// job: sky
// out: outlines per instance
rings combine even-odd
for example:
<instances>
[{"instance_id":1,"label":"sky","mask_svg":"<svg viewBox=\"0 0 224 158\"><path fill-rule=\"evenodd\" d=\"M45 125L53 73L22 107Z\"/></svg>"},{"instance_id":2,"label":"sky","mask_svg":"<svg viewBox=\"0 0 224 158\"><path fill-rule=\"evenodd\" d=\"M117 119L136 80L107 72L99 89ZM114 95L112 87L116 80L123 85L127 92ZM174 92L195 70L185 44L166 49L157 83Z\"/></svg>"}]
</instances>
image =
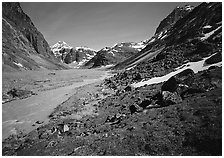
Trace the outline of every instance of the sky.
<instances>
[{"instance_id":1,"label":"sky","mask_svg":"<svg viewBox=\"0 0 224 158\"><path fill-rule=\"evenodd\" d=\"M59 41L64 41L71 46L75 47L80 46L86 46L96 50L102 49L103 47L112 46L117 43L124 42L139 42L143 40L148 39L154 35L155 31L159 24L175 7L189 4L193 6L198 6L201 2L194 3L190 2L114 2L45 2L22 2L21 6L26 14L30 17L37 29L43 34L49 45L52 45Z\"/></svg>"}]
</instances>

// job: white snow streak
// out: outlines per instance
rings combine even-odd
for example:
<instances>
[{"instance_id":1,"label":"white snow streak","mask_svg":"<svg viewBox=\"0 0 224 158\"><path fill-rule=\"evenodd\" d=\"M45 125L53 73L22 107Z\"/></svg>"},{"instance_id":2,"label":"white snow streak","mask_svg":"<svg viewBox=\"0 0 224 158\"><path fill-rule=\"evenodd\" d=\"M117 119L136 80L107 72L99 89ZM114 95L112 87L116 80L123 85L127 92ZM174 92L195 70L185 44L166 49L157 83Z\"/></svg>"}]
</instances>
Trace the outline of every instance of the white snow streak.
<instances>
[{"instance_id":1,"label":"white snow streak","mask_svg":"<svg viewBox=\"0 0 224 158\"><path fill-rule=\"evenodd\" d=\"M207 39L208 38L213 34L215 34L213 33L222 27L223 26L219 26L218 28L208 33L204 34L204 37L201 38L202 41Z\"/></svg>"},{"instance_id":2,"label":"white snow streak","mask_svg":"<svg viewBox=\"0 0 224 158\"><path fill-rule=\"evenodd\" d=\"M135 65L133 66L132 66L126 69L126 70L130 70L134 68L136 65Z\"/></svg>"},{"instance_id":3,"label":"white snow streak","mask_svg":"<svg viewBox=\"0 0 224 158\"><path fill-rule=\"evenodd\" d=\"M211 28L213 26L209 25L207 25L202 28Z\"/></svg>"},{"instance_id":4,"label":"white snow streak","mask_svg":"<svg viewBox=\"0 0 224 158\"><path fill-rule=\"evenodd\" d=\"M203 59L203 60L196 62L190 62L183 65L175 69L177 71L174 71L166 75L159 77L155 77L150 79L146 81L142 81L137 83L132 84L133 87L140 87L146 85L144 84L149 85L163 82L167 80L171 77L187 69L191 69L195 72L193 73L199 73L197 72L205 70L212 66L220 66L218 67L222 66L222 62L220 62L213 64L209 65L205 65L205 60L209 58L214 55L214 54L210 56Z\"/></svg>"},{"instance_id":5,"label":"white snow streak","mask_svg":"<svg viewBox=\"0 0 224 158\"><path fill-rule=\"evenodd\" d=\"M18 63L14 62L14 64L20 67L22 67L24 66L20 63Z\"/></svg>"}]
</instances>

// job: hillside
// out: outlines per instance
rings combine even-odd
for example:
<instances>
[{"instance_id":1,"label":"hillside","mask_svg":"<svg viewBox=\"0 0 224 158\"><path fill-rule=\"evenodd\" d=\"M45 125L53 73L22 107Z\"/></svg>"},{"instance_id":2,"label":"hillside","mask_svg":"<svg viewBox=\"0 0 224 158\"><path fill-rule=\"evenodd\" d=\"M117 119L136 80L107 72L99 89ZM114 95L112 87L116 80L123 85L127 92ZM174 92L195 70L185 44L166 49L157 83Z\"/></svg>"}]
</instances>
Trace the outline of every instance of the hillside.
<instances>
[{"instance_id":1,"label":"hillside","mask_svg":"<svg viewBox=\"0 0 224 158\"><path fill-rule=\"evenodd\" d=\"M3 2L2 5L2 58L3 60L2 65L3 71L9 71L28 70L51 69L62 69L69 68L65 65L60 63L54 56L51 52L48 44L44 37L37 29L27 14L24 13L19 3L11 3Z\"/></svg>"},{"instance_id":2,"label":"hillside","mask_svg":"<svg viewBox=\"0 0 224 158\"><path fill-rule=\"evenodd\" d=\"M164 68L170 70L171 66L176 67L181 65L187 60L191 61L199 59L212 53L211 51L221 51L221 30L222 25L221 18L221 7L219 3L203 3L191 11L171 25L174 25L169 28L164 24L164 21L167 21L166 18L161 22L158 28L163 31L154 35L149 41L147 46L139 53L116 65L113 69L121 69L135 66L139 64L136 69L146 70L140 66L143 61L142 67L149 67L153 64L157 65L164 64ZM173 12L168 16L168 18L172 17ZM182 11L184 9L178 8ZM170 21L174 21L176 18ZM164 30L163 28L168 28Z\"/></svg>"}]
</instances>

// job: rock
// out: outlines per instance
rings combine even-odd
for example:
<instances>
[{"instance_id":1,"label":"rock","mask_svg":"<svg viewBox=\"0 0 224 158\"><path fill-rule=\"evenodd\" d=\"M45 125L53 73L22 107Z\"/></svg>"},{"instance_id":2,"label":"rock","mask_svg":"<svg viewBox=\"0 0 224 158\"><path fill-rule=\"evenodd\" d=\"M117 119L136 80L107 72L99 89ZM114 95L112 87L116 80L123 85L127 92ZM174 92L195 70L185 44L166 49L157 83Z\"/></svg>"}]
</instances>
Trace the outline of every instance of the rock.
<instances>
[{"instance_id":1,"label":"rock","mask_svg":"<svg viewBox=\"0 0 224 158\"><path fill-rule=\"evenodd\" d=\"M163 100L166 106L168 105L175 104L182 102L182 99L181 98L176 92L172 93L168 91L163 91L162 94Z\"/></svg>"},{"instance_id":2,"label":"rock","mask_svg":"<svg viewBox=\"0 0 224 158\"><path fill-rule=\"evenodd\" d=\"M187 69L185 70L184 70L176 75L174 76L177 77L179 79L183 80L184 79L190 75L193 75L194 73L195 72L191 69Z\"/></svg>"},{"instance_id":3,"label":"rock","mask_svg":"<svg viewBox=\"0 0 224 158\"><path fill-rule=\"evenodd\" d=\"M219 53L217 53L204 61L206 62L204 63L209 64L214 64L222 61L222 55L220 51Z\"/></svg>"},{"instance_id":4,"label":"rock","mask_svg":"<svg viewBox=\"0 0 224 158\"><path fill-rule=\"evenodd\" d=\"M198 55L194 55L196 56L192 56L190 59L190 62L197 62L202 60L204 59L200 56Z\"/></svg>"},{"instance_id":5,"label":"rock","mask_svg":"<svg viewBox=\"0 0 224 158\"><path fill-rule=\"evenodd\" d=\"M41 124L45 122L43 121L39 121L39 120L34 123L39 124Z\"/></svg>"},{"instance_id":6,"label":"rock","mask_svg":"<svg viewBox=\"0 0 224 158\"><path fill-rule=\"evenodd\" d=\"M129 109L131 113L132 114L138 111L137 110L137 109L135 105L131 105L129 108Z\"/></svg>"},{"instance_id":7,"label":"rock","mask_svg":"<svg viewBox=\"0 0 224 158\"><path fill-rule=\"evenodd\" d=\"M50 72L52 73L48 73L48 75L56 75L56 73L54 72Z\"/></svg>"},{"instance_id":8,"label":"rock","mask_svg":"<svg viewBox=\"0 0 224 158\"><path fill-rule=\"evenodd\" d=\"M172 92L176 91L177 87L177 82L174 76L173 76L170 78L162 85L161 90L163 91L167 91Z\"/></svg>"},{"instance_id":9,"label":"rock","mask_svg":"<svg viewBox=\"0 0 224 158\"><path fill-rule=\"evenodd\" d=\"M6 93L9 95L13 98L18 97L19 98L28 97L29 95L33 95L34 93L32 91L24 90L14 88L8 92Z\"/></svg>"},{"instance_id":10,"label":"rock","mask_svg":"<svg viewBox=\"0 0 224 158\"><path fill-rule=\"evenodd\" d=\"M138 105L144 109L145 108L152 103L151 102L151 101L147 99L144 100Z\"/></svg>"},{"instance_id":11,"label":"rock","mask_svg":"<svg viewBox=\"0 0 224 158\"><path fill-rule=\"evenodd\" d=\"M124 89L127 93L127 91L131 91L135 88L133 86L129 85L124 88Z\"/></svg>"},{"instance_id":12,"label":"rock","mask_svg":"<svg viewBox=\"0 0 224 158\"><path fill-rule=\"evenodd\" d=\"M69 131L69 129L68 125L64 125L63 130L65 132Z\"/></svg>"},{"instance_id":13,"label":"rock","mask_svg":"<svg viewBox=\"0 0 224 158\"><path fill-rule=\"evenodd\" d=\"M142 80L142 77L140 73L136 73L138 74L134 76L136 77L133 78L133 80L137 80L138 81Z\"/></svg>"},{"instance_id":14,"label":"rock","mask_svg":"<svg viewBox=\"0 0 224 158\"><path fill-rule=\"evenodd\" d=\"M57 142L55 141L50 141L46 147L46 148L53 147L57 145Z\"/></svg>"}]
</instances>

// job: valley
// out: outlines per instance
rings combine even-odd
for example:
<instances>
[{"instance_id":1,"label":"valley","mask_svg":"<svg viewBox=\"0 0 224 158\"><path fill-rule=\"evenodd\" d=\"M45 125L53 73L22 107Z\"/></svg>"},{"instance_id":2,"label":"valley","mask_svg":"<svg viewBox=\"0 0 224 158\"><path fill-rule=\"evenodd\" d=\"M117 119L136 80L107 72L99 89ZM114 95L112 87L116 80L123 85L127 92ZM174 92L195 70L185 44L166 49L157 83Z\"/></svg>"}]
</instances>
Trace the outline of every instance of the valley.
<instances>
[{"instance_id":1,"label":"valley","mask_svg":"<svg viewBox=\"0 0 224 158\"><path fill-rule=\"evenodd\" d=\"M75 46L69 45L64 41L60 41L50 46L34 25L28 15L24 13L19 3L5 3L3 5L3 33L2 94L2 155L7 156L218 156L222 155L222 10L222 4L218 2L201 3L197 6L186 5L181 7L176 6L159 24L152 38L142 40L138 42L121 42L95 50L86 46Z\"/></svg>"}]
</instances>

